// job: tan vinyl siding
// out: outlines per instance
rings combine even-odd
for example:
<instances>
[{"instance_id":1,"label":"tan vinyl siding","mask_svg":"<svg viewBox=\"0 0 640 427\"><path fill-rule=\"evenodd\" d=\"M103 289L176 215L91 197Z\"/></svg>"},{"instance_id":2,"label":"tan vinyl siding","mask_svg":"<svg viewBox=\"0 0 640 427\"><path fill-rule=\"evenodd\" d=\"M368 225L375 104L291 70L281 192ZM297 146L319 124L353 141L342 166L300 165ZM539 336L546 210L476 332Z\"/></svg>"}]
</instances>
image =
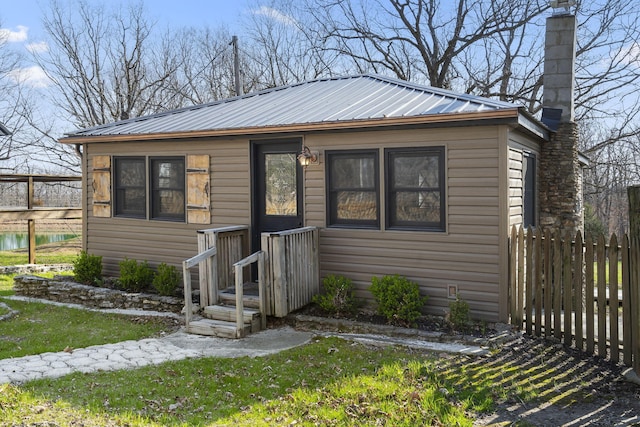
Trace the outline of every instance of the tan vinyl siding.
<instances>
[{"instance_id":1,"label":"tan vinyl siding","mask_svg":"<svg viewBox=\"0 0 640 427\"><path fill-rule=\"evenodd\" d=\"M538 157L539 153L539 146L528 138L521 134L513 132L509 135L508 162L509 211L508 213L509 221L509 229L514 225L518 226L522 224L524 220L524 175L525 171L524 158L524 151L532 153Z\"/></svg>"},{"instance_id":2,"label":"tan vinyl siding","mask_svg":"<svg viewBox=\"0 0 640 427\"><path fill-rule=\"evenodd\" d=\"M303 144L320 153L320 163L308 166L304 171L304 225L320 227L320 257L321 275L342 274L354 280L358 296L369 303L373 302L369 289L372 276L399 274L418 282L424 295L430 296L425 309L429 313L443 316L451 300L447 298L448 285L456 285L461 297L470 303L473 318L491 321L504 320L506 311L507 227L521 213L522 169L522 151L537 145L505 126L461 127L452 128L414 129L355 132L322 132L303 135ZM106 274L117 274L118 262L125 257L148 260L153 266L162 261L176 265L197 252L196 231L203 228L251 224L250 138L236 138L89 144L85 145L84 167L87 172L85 183L86 249L91 253L104 256ZM210 159L210 182L211 224L204 225L122 218L97 218L92 215L91 167L93 156L114 154L125 155L184 156L194 154L208 154ZM444 147L445 185L445 232L385 230L385 205L384 148ZM377 148L379 155L380 179L380 229L326 228L325 151Z\"/></svg>"},{"instance_id":3,"label":"tan vinyl siding","mask_svg":"<svg viewBox=\"0 0 640 427\"><path fill-rule=\"evenodd\" d=\"M380 199L384 203L384 148L426 146L444 146L446 175L446 232L365 230L338 228L325 228L321 230L321 275L342 274L354 280L357 288L357 295L371 303L372 298L368 290L372 276L399 274L418 282L424 295L430 296L425 309L432 314L443 315L448 306L447 285L457 284L460 296L471 303L473 317L497 321L499 290L499 175L498 127L391 131L306 136L305 144L313 149L332 150L366 148L379 148L381 170ZM325 227L325 159L321 155L321 165L309 166L306 171L306 224ZM381 204L381 223L384 229L384 204Z\"/></svg>"},{"instance_id":4,"label":"tan vinyl siding","mask_svg":"<svg viewBox=\"0 0 640 427\"><path fill-rule=\"evenodd\" d=\"M89 253L103 256L104 273L108 275L117 275L119 270L118 263L126 257L131 259L146 260L153 266L163 262L179 266L181 262L197 253L196 231L200 229L231 225L250 225L250 206L248 166L249 158L248 140L240 141L211 140L203 141L185 141L174 142L114 143L85 145L86 163L91 166L93 157L101 155L138 156L186 156L192 154L208 154L210 158L211 182L211 224L188 224L184 222L161 221L129 218L99 218L94 216L92 210L85 207L87 227L90 232L86 234L86 249ZM92 179L90 169L85 184L87 197L86 206L91 207L93 203L91 185Z\"/></svg>"},{"instance_id":5,"label":"tan vinyl siding","mask_svg":"<svg viewBox=\"0 0 640 427\"><path fill-rule=\"evenodd\" d=\"M517 150L513 148L509 148L509 227L515 225L517 226L523 224L524 200L524 188L523 165L523 154L521 150Z\"/></svg>"}]
</instances>

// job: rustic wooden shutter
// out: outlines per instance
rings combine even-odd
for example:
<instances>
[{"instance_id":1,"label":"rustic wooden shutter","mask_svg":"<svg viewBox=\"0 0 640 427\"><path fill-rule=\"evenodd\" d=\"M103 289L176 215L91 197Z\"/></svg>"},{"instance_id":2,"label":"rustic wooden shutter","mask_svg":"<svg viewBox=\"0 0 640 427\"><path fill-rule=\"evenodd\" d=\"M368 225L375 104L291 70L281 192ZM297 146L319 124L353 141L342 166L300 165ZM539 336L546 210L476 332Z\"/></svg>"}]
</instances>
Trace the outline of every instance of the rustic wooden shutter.
<instances>
[{"instance_id":1,"label":"rustic wooden shutter","mask_svg":"<svg viewBox=\"0 0 640 427\"><path fill-rule=\"evenodd\" d=\"M111 157L107 155L93 156L92 184L93 194L92 200L93 206L93 216L98 217L111 217Z\"/></svg>"},{"instance_id":2,"label":"rustic wooden shutter","mask_svg":"<svg viewBox=\"0 0 640 427\"><path fill-rule=\"evenodd\" d=\"M210 224L211 220L210 209L210 191L209 184L210 180L209 155L187 155L187 222L197 224Z\"/></svg>"}]
</instances>

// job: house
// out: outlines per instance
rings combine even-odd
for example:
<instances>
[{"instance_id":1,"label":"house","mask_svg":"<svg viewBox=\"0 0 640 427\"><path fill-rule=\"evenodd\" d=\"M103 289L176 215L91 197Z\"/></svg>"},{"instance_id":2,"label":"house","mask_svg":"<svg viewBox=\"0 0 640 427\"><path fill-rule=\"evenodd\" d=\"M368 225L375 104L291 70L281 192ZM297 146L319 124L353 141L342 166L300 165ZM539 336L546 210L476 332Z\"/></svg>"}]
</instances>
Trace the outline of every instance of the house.
<instances>
[{"instance_id":1,"label":"house","mask_svg":"<svg viewBox=\"0 0 640 427\"><path fill-rule=\"evenodd\" d=\"M198 253L196 234L200 229L239 225L250 226L253 251L260 247L260 233L309 226L319 227L319 275L338 274L353 279L360 299L373 301L368 289L372 276L399 274L416 281L429 298L424 312L442 315L456 294L469 302L473 318L506 322L508 315L508 235L513 224L536 224L539 208L536 171L540 149L550 138L550 130L518 105L371 75L319 79L210 103L75 131L59 142L82 145L84 186L83 249L102 257L106 274L117 274L119 260L126 258L176 265Z\"/></svg>"}]
</instances>

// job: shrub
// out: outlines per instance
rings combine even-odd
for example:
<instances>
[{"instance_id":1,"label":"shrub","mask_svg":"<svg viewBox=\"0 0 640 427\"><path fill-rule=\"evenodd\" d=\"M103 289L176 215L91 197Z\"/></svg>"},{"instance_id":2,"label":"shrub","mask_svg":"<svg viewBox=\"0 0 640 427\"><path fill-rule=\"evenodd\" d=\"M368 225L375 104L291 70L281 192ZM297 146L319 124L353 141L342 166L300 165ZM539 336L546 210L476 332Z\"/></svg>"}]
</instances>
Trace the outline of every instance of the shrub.
<instances>
[{"instance_id":1,"label":"shrub","mask_svg":"<svg viewBox=\"0 0 640 427\"><path fill-rule=\"evenodd\" d=\"M313 302L317 304L322 309L327 312L338 315L347 314L351 314L355 312L357 308L357 302L354 295L353 284L351 280L343 276L328 275L323 280L324 293L313 296Z\"/></svg>"},{"instance_id":2,"label":"shrub","mask_svg":"<svg viewBox=\"0 0 640 427\"><path fill-rule=\"evenodd\" d=\"M370 289L377 303L379 314L385 316L389 322L407 325L412 325L421 314L421 309L427 300L427 297L422 297L419 292L419 288L418 284L398 275L392 276L385 276L381 278L375 277L372 278L372 285Z\"/></svg>"},{"instance_id":3,"label":"shrub","mask_svg":"<svg viewBox=\"0 0 640 427\"><path fill-rule=\"evenodd\" d=\"M165 296L173 296L180 282L180 278L176 267L165 263L158 264L157 272L153 278L152 284L159 294Z\"/></svg>"},{"instance_id":4,"label":"shrub","mask_svg":"<svg viewBox=\"0 0 640 427\"><path fill-rule=\"evenodd\" d=\"M126 258L119 263L120 269L120 276L119 280L122 287L126 290L135 292L139 292L149 287L153 279L153 272L146 261L143 261L139 263L135 260Z\"/></svg>"},{"instance_id":5,"label":"shrub","mask_svg":"<svg viewBox=\"0 0 640 427\"><path fill-rule=\"evenodd\" d=\"M81 251L77 258L73 262L73 271L76 281L85 284L93 285L102 279L102 256L90 255L85 251Z\"/></svg>"},{"instance_id":6,"label":"shrub","mask_svg":"<svg viewBox=\"0 0 640 427\"><path fill-rule=\"evenodd\" d=\"M468 329L470 323L469 306L467 302L463 300L456 294L456 300L450 302L449 307L449 321L453 328L456 330L464 332Z\"/></svg>"}]
</instances>

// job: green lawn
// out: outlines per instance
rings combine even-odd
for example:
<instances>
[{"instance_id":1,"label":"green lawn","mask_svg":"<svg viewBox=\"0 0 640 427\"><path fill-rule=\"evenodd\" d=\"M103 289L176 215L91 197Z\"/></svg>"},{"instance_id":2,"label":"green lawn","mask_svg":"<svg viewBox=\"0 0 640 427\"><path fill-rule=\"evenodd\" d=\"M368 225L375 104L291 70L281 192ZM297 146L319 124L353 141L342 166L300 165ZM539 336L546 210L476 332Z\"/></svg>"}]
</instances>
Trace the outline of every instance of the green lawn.
<instances>
[{"instance_id":1,"label":"green lawn","mask_svg":"<svg viewBox=\"0 0 640 427\"><path fill-rule=\"evenodd\" d=\"M316 338L310 344L265 357L226 359L206 358L185 360L137 369L87 374L77 373L59 378L33 381L21 386L0 385L0 426L32 425L81 426L280 426L284 425L389 426L437 425L472 426L475 415L492 410L497 405L524 404L532 408L543 402L570 408L572 403L592 399L598 383L585 381L583 373L593 370L589 364L572 357L552 346L539 346L516 358L513 352L496 352L488 357L478 357L417 352L401 348L382 348L367 346L336 338ZM0 323L0 359L63 349L152 336L165 329L162 323L38 304L13 301L1 297L12 293L12 277L0 275L0 301L21 312L18 316Z\"/></svg>"},{"instance_id":2,"label":"green lawn","mask_svg":"<svg viewBox=\"0 0 640 427\"><path fill-rule=\"evenodd\" d=\"M127 316L101 313L55 306L47 304L16 301L0 298L2 302L18 312L16 316L0 323L0 359L49 352L63 351L65 347L80 348L89 346L144 338L158 335L162 332L174 329L178 325L165 319L145 318L134 318Z\"/></svg>"},{"instance_id":3,"label":"green lawn","mask_svg":"<svg viewBox=\"0 0 640 427\"><path fill-rule=\"evenodd\" d=\"M75 259L79 252L79 243L81 238L77 237L63 242L59 242L45 245L36 248L36 262L39 264L47 264L70 263ZM28 253L26 249L18 249L20 250L0 251L0 266L20 265L28 263Z\"/></svg>"},{"instance_id":4,"label":"green lawn","mask_svg":"<svg viewBox=\"0 0 640 427\"><path fill-rule=\"evenodd\" d=\"M529 384L518 390L512 387L496 387L495 380L479 371L480 367L471 365L465 370L458 370L459 358L439 358L432 355L391 348L383 349L368 347L335 338L319 339L308 345L263 358L218 359L210 358L167 363L131 371L99 373L90 375L74 374L59 379L34 381L22 387L0 387L0 415L10 426L47 421L64 425L82 422L84 426L113 425L145 426L152 425L176 426L183 425L231 425L250 426L273 425L333 425L356 426L374 425L405 426L423 425L472 426L472 418L467 411L485 411L491 408L494 401L512 393L520 399L529 399L534 385ZM469 379L476 376L472 385Z\"/></svg>"}]
</instances>

